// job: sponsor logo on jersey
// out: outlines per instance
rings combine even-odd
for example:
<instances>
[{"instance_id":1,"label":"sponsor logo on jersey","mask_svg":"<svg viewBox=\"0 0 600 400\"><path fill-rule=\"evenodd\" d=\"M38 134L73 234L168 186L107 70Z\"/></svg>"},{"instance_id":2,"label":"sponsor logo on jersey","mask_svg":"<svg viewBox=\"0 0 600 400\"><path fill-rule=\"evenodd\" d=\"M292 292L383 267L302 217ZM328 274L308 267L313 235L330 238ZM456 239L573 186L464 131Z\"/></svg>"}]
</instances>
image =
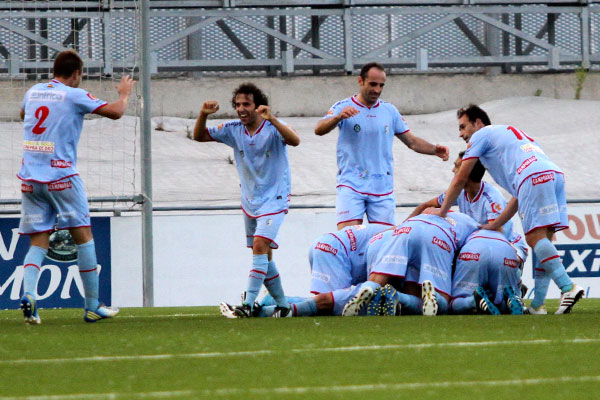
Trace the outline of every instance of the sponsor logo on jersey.
<instances>
[{"instance_id":1,"label":"sponsor logo on jersey","mask_svg":"<svg viewBox=\"0 0 600 400\"><path fill-rule=\"evenodd\" d=\"M361 130L361 128L359 124L355 124L353 128L356 133L360 132Z\"/></svg>"},{"instance_id":2,"label":"sponsor logo on jersey","mask_svg":"<svg viewBox=\"0 0 600 400\"><path fill-rule=\"evenodd\" d=\"M547 205L539 208L539 211L540 215L546 215L556 213L559 211L557 202L549 205Z\"/></svg>"},{"instance_id":3,"label":"sponsor logo on jersey","mask_svg":"<svg viewBox=\"0 0 600 400\"><path fill-rule=\"evenodd\" d=\"M70 181L66 181L62 182L57 182L48 184L48 191L61 191L67 189L71 189L72 187L72 182Z\"/></svg>"},{"instance_id":4,"label":"sponsor logo on jersey","mask_svg":"<svg viewBox=\"0 0 600 400\"><path fill-rule=\"evenodd\" d=\"M371 244L378 240L379 240L383 237L383 233L379 233L375 235L369 240L369 244Z\"/></svg>"},{"instance_id":5,"label":"sponsor logo on jersey","mask_svg":"<svg viewBox=\"0 0 600 400\"><path fill-rule=\"evenodd\" d=\"M72 166L72 162L71 161L59 160L51 160L51 167L58 168L68 168Z\"/></svg>"},{"instance_id":6,"label":"sponsor logo on jersey","mask_svg":"<svg viewBox=\"0 0 600 400\"><path fill-rule=\"evenodd\" d=\"M321 272L313 270L312 273L312 279L313 279L328 283L330 282L330 276Z\"/></svg>"},{"instance_id":7,"label":"sponsor logo on jersey","mask_svg":"<svg viewBox=\"0 0 600 400\"><path fill-rule=\"evenodd\" d=\"M432 240L432 243L436 245L446 251L450 253L451 252L451 248L450 245L443 240L438 238L435 235Z\"/></svg>"},{"instance_id":8,"label":"sponsor logo on jersey","mask_svg":"<svg viewBox=\"0 0 600 400\"><path fill-rule=\"evenodd\" d=\"M545 154L544 153L540 147L536 145L531 143L528 143L520 146L521 150L525 152L525 153L536 152L543 154Z\"/></svg>"},{"instance_id":9,"label":"sponsor logo on jersey","mask_svg":"<svg viewBox=\"0 0 600 400\"><path fill-rule=\"evenodd\" d=\"M333 109L332 109L328 110L328 111L326 115L329 116L333 115L334 112Z\"/></svg>"},{"instance_id":10,"label":"sponsor logo on jersey","mask_svg":"<svg viewBox=\"0 0 600 400\"><path fill-rule=\"evenodd\" d=\"M546 173L532 178L532 182L533 186L551 181L555 179L555 177L554 173Z\"/></svg>"},{"instance_id":11,"label":"sponsor logo on jersey","mask_svg":"<svg viewBox=\"0 0 600 400\"><path fill-rule=\"evenodd\" d=\"M498 203L494 202L491 203L491 208L494 213L500 213L502 210L502 205Z\"/></svg>"},{"instance_id":12,"label":"sponsor logo on jersey","mask_svg":"<svg viewBox=\"0 0 600 400\"><path fill-rule=\"evenodd\" d=\"M320 250L324 252L327 252L332 254L337 255L338 250L334 248L330 245L325 243L319 242L318 242L315 248L315 249Z\"/></svg>"},{"instance_id":13,"label":"sponsor logo on jersey","mask_svg":"<svg viewBox=\"0 0 600 400\"><path fill-rule=\"evenodd\" d=\"M446 215L445 220L453 226L456 226L457 224L456 220L453 219L447 216Z\"/></svg>"},{"instance_id":14,"label":"sponsor logo on jersey","mask_svg":"<svg viewBox=\"0 0 600 400\"><path fill-rule=\"evenodd\" d=\"M21 192L24 193L32 193L33 191L33 185L28 185L24 183L22 184L21 185Z\"/></svg>"},{"instance_id":15,"label":"sponsor logo on jersey","mask_svg":"<svg viewBox=\"0 0 600 400\"><path fill-rule=\"evenodd\" d=\"M352 229L348 229L347 228L346 233L350 241L350 245L351 251L356 251L357 249L356 241L356 237L353 232Z\"/></svg>"},{"instance_id":16,"label":"sponsor logo on jersey","mask_svg":"<svg viewBox=\"0 0 600 400\"><path fill-rule=\"evenodd\" d=\"M401 234L408 234L412 229L412 227L400 227L393 230L392 236L397 236Z\"/></svg>"},{"instance_id":17,"label":"sponsor logo on jersey","mask_svg":"<svg viewBox=\"0 0 600 400\"><path fill-rule=\"evenodd\" d=\"M55 147L54 142L40 141L31 141L25 140L23 143L23 148L25 151L45 153L53 153Z\"/></svg>"},{"instance_id":18,"label":"sponsor logo on jersey","mask_svg":"<svg viewBox=\"0 0 600 400\"><path fill-rule=\"evenodd\" d=\"M517 260L504 258L504 265L509 267L511 268L515 268L518 266L518 262Z\"/></svg>"},{"instance_id":19,"label":"sponsor logo on jersey","mask_svg":"<svg viewBox=\"0 0 600 400\"><path fill-rule=\"evenodd\" d=\"M21 219L26 223L36 223L43 222L43 218L42 214L28 214L21 217Z\"/></svg>"},{"instance_id":20,"label":"sponsor logo on jersey","mask_svg":"<svg viewBox=\"0 0 600 400\"><path fill-rule=\"evenodd\" d=\"M341 211L336 214L338 215L348 214L350 212L347 210L345 211Z\"/></svg>"},{"instance_id":21,"label":"sponsor logo on jersey","mask_svg":"<svg viewBox=\"0 0 600 400\"><path fill-rule=\"evenodd\" d=\"M409 259L405 256L397 255L385 255L382 259L382 263L393 264L406 264L408 260Z\"/></svg>"},{"instance_id":22,"label":"sponsor logo on jersey","mask_svg":"<svg viewBox=\"0 0 600 400\"><path fill-rule=\"evenodd\" d=\"M479 261L480 255L480 253L476 253L464 252L465 253L461 253L458 258L461 260L468 261Z\"/></svg>"},{"instance_id":23,"label":"sponsor logo on jersey","mask_svg":"<svg viewBox=\"0 0 600 400\"><path fill-rule=\"evenodd\" d=\"M95 96L88 92L87 95L87 97L94 101L98 100L99 99L95 97Z\"/></svg>"},{"instance_id":24,"label":"sponsor logo on jersey","mask_svg":"<svg viewBox=\"0 0 600 400\"><path fill-rule=\"evenodd\" d=\"M50 90L31 90L29 97L29 101L34 102L64 102L66 97L66 91Z\"/></svg>"},{"instance_id":25,"label":"sponsor logo on jersey","mask_svg":"<svg viewBox=\"0 0 600 400\"><path fill-rule=\"evenodd\" d=\"M389 125L385 125L384 128L384 134L389 134Z\"/></svg>"},{"instance_id":26,"label":"sponsor logo on jersey","mask_svg":"<svg viewBox=\"0 0 600 400\"><path fill-rule=\"evenodd\" d=\"M221 130L224 126L224 124L222 123L218 125L217 130Z\"/></svg>"},{"instance_id":27,"label":"sponsor logo on jersey","mask_svg":"<svg viewBox=\"0 0 600 400\"><path fill-rule=\"evenodd\" d=\"M523 162L517 170L517 173L520 174L529 166L538 159L534 156L530 157L523 161Z\"/></svg>"}]
</instances>

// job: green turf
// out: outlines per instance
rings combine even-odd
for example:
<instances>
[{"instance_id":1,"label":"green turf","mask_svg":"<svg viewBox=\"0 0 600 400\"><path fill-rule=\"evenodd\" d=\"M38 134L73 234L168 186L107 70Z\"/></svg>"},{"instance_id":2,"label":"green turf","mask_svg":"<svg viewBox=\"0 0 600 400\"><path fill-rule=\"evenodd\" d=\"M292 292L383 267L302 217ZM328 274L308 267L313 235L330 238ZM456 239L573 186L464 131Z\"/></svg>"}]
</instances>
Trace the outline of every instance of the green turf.
<instances>
[{"instance_id":1,"label":"green turf","mask_svg":"<svg viewBox=\"0 0 600 400\"><path fill-rule=\"evenodd\" d=\"M41 310L42 326L25 326L20 311L0 312L0 399L126 399L149 398L214 399L494 399L600 399L600 299L583 299L569 316L472 316L345 318L336 317L228 320L220 316L216 307L123 309L118 318L91 324L83 323L81 310ZM549 310L556 309L557 301L549 301Z\"/></svg>"}]
</instances>

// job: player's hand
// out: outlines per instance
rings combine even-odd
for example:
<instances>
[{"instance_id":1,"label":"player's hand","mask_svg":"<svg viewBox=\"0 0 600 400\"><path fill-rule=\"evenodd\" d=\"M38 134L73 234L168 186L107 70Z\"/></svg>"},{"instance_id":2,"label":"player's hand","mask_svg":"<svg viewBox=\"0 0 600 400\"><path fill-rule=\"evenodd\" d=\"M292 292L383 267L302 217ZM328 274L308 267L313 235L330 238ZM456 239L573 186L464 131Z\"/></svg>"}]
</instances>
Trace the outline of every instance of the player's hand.
<instances>
[{"instance_id":1,"label":"player's hand","mask_svg":"<svg viewBox=\"0 0 600 400\"><path fill-rule=\"evenodd\" d=\"M260 117L265 120L270 121L273 119L273 115L271 114L270 107L266 105L261 105L256 110Z\"/></svg>"},{"instance_id":2,"label":"player's hand","mask_svg":"<svg viewBox=\"0 0 600 400\"><path fill-rule=\"evenodd\" d=\"M355 108L351 106L347 106L338 114L338 118L340 121L351 117L355 115L359 114L360 111Z\"/></svg>"},{"instance_id":3,"label":"player's hand","mask_svg":"<svg viewBox=\"0 0 600 400\"><path fill-rule=\"evenodd\" d=\"M122 76L121 80L118 86L116 86L117 91L120 97L121 95L129 96L132 90L135 83L135 82L130 75L125 75L123 76Z\"/></svg>"},{"instance_id":4,"label":"player's hand","mask_svg":"<svg viewBox=\"0 0 600 400\"><path fill-rule=\"evenodd\" d=\"M494 222L487 222L489 223L479 226L480 231L481 230L489 230L494 231L498 230L499 227L495 226Z\"/></svg>"},{"instance_id":5,"label":"player's hand","mask_svg":"<svg viewBox=\"0 0 600 400\"><path fill-rule=\"evenodd\" d=\"M219 109L219 105L217 101L207 101L205 102L204 102L201 109L201 113L205 114L206 115L212 114L218 111Z\"/></svg>"},{"instance_id":6,"label":"player's hand","mask_svg":"<svg viewBox=\"0 0 600 400\"><path fill-rule=\"evenodd\" d=\"M449 158L449 148L446 146L444 146L437 144L435 146L435 155L439 157L444 161L447 161Z\"/></svg>"}]
</instances>

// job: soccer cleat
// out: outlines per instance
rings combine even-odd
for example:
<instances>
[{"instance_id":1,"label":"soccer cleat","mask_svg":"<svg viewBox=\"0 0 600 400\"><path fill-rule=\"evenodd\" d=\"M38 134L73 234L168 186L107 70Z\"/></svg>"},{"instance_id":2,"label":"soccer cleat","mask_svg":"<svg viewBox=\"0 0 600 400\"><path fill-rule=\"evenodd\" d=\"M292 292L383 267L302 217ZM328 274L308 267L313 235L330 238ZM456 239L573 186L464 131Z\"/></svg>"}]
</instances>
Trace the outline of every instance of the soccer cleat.
<instances>
[{"instance_id":1,"label":"soccer cleat","mask_svg":"<svg viewBox=\"0 0 600 400\"><path fill-rule=\"evenodd\" d=\"M21 303L20 307L23 312L24 318L26 324L41 324L41 318L39 317L37 305L36 301L34 297L31 293L25 293L19 302Z\"/></svg>"},{"instance_id":2,"label":"soccer cleat","mask_svg":"<svg viewBox=\"0 0 600 400\"><path fill-rule=\"evenodd\" d=\"M344 307L342 312L342 316L357 316L362 309L370 302L374 294L373 290L370 286L366 286L360 290L353 298L348 301Z\"/></svg>"},{"instance_id":3,"label":"soccer cleat","mask_svg":"<svg viewBox=\"0 0 600 400\"><path fill-rule=\"evenodd\" d=\"M373 291L373 296L371 300L367 306L367 316L378 316L382 315L383 287L378 287Z\"/></svg>"},{"instance_id":4,"label":"soccer cleat","mask_svg":"<svg viewBox=\"0 0 600 400\"><path fill-rule=\"evenodd\" d=\"M496 315L500 315L500 311L496 306L489 298L487 293L483 287L479 286L474 292L474 296L477 310L478 313L483 314Z\"/></svg>"},{"instance_id":5,"label":"soccer cleat","mask_svg":"<svg viewBox=\"0 0 600 400\"><path fill-rule=\"evenodd\" d=\"M503 292L504 300L511 315L522 315L524 311L525 306L522 300L516 293L512 286L505 286Z\"/></svg>"},{"instance_id":6,"label":"soccer cleat","mask_svg":"<svg viewBox=\"0 0 600 400\"><path fill-rule=\"evenodd\" d=\"M573 307L584 295L584 289L574 283L571 290L562 293L559 307L555 314L566 314L570 313Z\"/></svg>"},{"instance_id":7,"label":"soccer cleat","mask_svg":"<svg viewBox=\"0 0 600 400\"><path fill-rule=\"evenodd\" d=\"M273 314L272 317L275 318L293 317L293 314L292 307L284 307L276 306Z\"/></svg>"},{"instance_id":8,"label":"soccer cleat","mask_svg":"<svg viewBox=\"0 0 600 400\"><path fill-rule=\"evenodd\" d=\"M381 290L383 294L383 299L381 303L382 311L381 315L388 316L399 316L401 313L401 305L396 298L396 294L397 292L395 288L389 284L386 284Z\"/></svg>"},{"instance_id":9,"label":"soccer cleat","mask_svg":"<svg viewBox=\"0 0 600 400\"><path fill-rule=\"evenodd\" d=\"M256 302L254 308L247 304L243 304L239 306L233 306L227 303L223 302L220 305L220 310L221 314L227 318L242 318L257 317L262 307Z\"/></svg>"},{"instance_id":10,"label":"soccer cleat","mask_svg":"<svg viewBox=\"0 0 600 400\"><path fill-rule=\"evenodd\" d=\"M547 314L547 310L545 306L546 305L542 305L536 309L531 306L530 306L525 309L524 314L535 315L545 315Z\"/></svg>"},{"instance_id":11,"label":"soccer cleat","mask_svg":"<svg viewBox=\"0 0 600 400\"><path fill-rule=\"evenodd\" d=\"M109 307L101 303L96 310L85 309L84 314L84 320L87 322L92 323L102 319L113 318L119 313L119 309L115 307Z\"/></svg>"},{"instance_id":12,"label":"soccer cleat","mask_svg":"<svg viewBox=\"0 0 600 400\"><path fill-rule=\"evenodd\" d=\"M525 298L528 291L528 287L521 281L520 280L519 285L521 293L521 299L523 299Z\"/></svg>"},{"instance_id":13,"label":"soccer cleat","mask_svg":"<svg viewBox=\"0 0 600 400\"><path fill-rule=\"evenodd\" d=\"M438 306L435 289L432 282L428 280L424 280L422 284L422 315L427 316L433 316L437 315Z\"/></svg>"}]
</instances>

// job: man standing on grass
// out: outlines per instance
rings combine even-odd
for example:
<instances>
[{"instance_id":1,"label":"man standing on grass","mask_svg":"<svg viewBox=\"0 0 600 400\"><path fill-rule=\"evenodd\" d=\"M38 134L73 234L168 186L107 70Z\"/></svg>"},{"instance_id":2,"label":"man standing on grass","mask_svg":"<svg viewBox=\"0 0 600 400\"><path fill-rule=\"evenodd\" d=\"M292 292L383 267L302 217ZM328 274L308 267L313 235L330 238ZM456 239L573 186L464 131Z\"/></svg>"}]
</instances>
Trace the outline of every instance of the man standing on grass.
<instances>
[{"instance_id":1,"label":"man standing on grass","mask_svg":"<svg viewBox=\"0 0 600 400\"><path fill-rule=\"evenodd\" d=\"M263 283L275 300L280 314L289 313L289 304L285 297L277 267L272 258L272 249L278 249L277 234L288 208L291 187L287 145L298 146L301 141L294 130L273 116L264 93L253 84L247 83L238 87L233 93L232 104L240 120L228 122L217 127L206 128L207 117L220 109L217 101L208 101L204 102L194 129L194 140L201 142L215 141L223 143L233 148L237 168L241 184L241 205L245 221L247 244L253 250L253 259L248 280L247 288L242 297L242 304L236 307L222 302L220 308L223 315L229 318L255 317L255 301Z\"/></svg>"},{"instance_id":2,"label":"man standing on grass","mask_svg":"<svg viewBox=\"0 0 600 400\"><path fill-rule=\"evenodd\" d=\"M17 177L21 179L22 203L19 233L30 236L31 245L24 259L23 295L20 301L26 324L41 324L35 293L42 263L48 251L50 235L55 225L60 229L68 229L77 245L79 270L84 287L85 305L84 321L91 322L116 316L118 308L108 307L99 302L98 276L95 245L92 234L88 204L83 184L76 168L78 144L85 114L92 113L112 119L119 119L127 109L128 101L134 82L129 76L123 76L117 88L119 99L111 104L96 98L86 91L78 88L82 80L83 62L74 50L68 50L57 54L53 69L54 79L47 83L35 84L25 95L20 115L24 122L24 148L22 165Z\"/></svg>"},{"instance_id":3,"label":"man standing on grass","mask_svg":"<svg viewBox=\"0 0 600 400\"><path fill-rule=\"evenodd\" d=\"M533 250L537 258L535 269L535 287L534 298L527 311L532 314L547 314L544 303L551 278L562 291L559 307L555 314L569 313L578 300L584 295L584 289L573 283L567 273L551 240L556 231L568 228L567 210L563 173L542 150L537 142L519 129L506 125L491 125L486 112L474 104L468 107L459 109L457 113L460 137L469 143L459 169L446 192L446 197L440 209L440 215L445 216L465 185L471 172L478 160L486 167L496 182L513 196L500 216L493 221L483 226L482 229L497 230L505 224L518 210L523 226L527 243Z\"/></svg>"},{"instance_id":4,"label":"man standing on grass","mask_svg":"<svg viewBox=\"0 0 600 400\"><path fill-rule=\"evenodd\" d=\"M445 161L449 158L449 148L439 145L434 145L412 134L395 106L379 99L386 81L386 74L383 66L375 62L364 65L358 78L359 94L335 103L315 128L315 134L321 136L331 132L336 126L340 129L337 147L337 161L338 165L336 207L338 231L346 226L362 224L365 212L369 223L376 223L391 226L395 225L395 203L393 171L393 138L397 137L408 147L418 153L438 156Z\"/></svg>"}]
</instances>

